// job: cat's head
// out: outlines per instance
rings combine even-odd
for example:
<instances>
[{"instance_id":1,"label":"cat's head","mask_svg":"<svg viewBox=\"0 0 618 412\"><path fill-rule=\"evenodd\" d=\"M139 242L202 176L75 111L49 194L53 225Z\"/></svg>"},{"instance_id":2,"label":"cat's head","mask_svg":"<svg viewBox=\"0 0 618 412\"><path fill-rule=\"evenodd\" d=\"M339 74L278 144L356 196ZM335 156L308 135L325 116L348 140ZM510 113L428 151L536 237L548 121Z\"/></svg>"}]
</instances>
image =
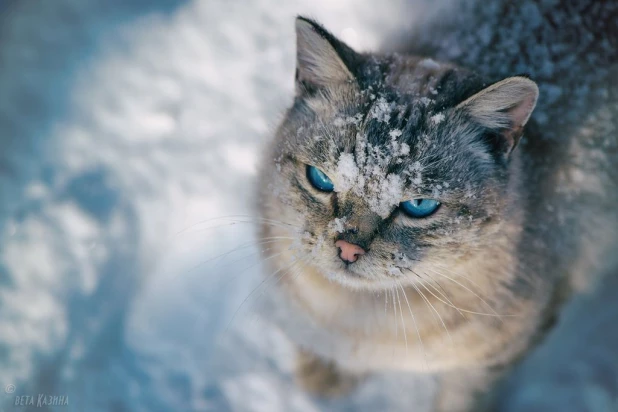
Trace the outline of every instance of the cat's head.
<instances>
[{"instance_id":1,"label":"cat's head","mask_svg":"<svg viewBox=\"0 0 618 412\"><path fill-rule=\"evenodd\" d=\"M434 264L448 266L454 260L469 257L490 243L503 222L517 212L517 205L513 205L517 186L513 152L536 103L539 90L533 81L519 75L489 85L472 72L450 65L412 56L358 54L310 19L297 18L297 48L296 97L277 132L269 163L261 177L261 216L279 224L264 227L269 235L282 222L297 230L292 246L296 257L328 278L355 288L392 287L395 281L406 283L423 276Z\"/></svg>"}]
</instances>

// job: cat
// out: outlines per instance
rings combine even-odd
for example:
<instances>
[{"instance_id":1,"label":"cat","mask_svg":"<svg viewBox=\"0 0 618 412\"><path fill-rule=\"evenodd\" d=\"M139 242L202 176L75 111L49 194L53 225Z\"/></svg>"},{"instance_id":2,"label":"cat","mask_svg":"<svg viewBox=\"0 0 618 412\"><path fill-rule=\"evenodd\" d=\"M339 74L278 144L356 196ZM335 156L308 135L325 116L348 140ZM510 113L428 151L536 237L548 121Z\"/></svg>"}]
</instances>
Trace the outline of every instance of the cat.
<instances>
[{"instance_id":1,"label":"cat","mask_svg":"<svg viewBox=\"0 0 618 412\"><path fill-rule=\"evenodd\" d=\"M406 370L438 374L441 382L434 407L437 411L469 411L494 382L542 338L555 319L558 308L574 289L585 288L600 262L612 261L611 246L616 244L616 174L616 111L615 89L589 94L603 100L570 118L553 121L561 106L542 103L537 84L525 75L503 70L478 70L472 60L452 58L433 37L416 35L419 54L357 53L310 18L296 18L297 53L296 95L269 147L259 175L257 203L261 221L260 240L271 242L262 259L278 283L271 291L281 308L279 322L299 348L297 379L300 385L316 395L329 396L348 392L371 371ZM447 27L435 32L454 42ZM534 119L538 99L541 121ZM524 65L514 65L513 70L528 68Z\"/></svg>"}]
</instances>

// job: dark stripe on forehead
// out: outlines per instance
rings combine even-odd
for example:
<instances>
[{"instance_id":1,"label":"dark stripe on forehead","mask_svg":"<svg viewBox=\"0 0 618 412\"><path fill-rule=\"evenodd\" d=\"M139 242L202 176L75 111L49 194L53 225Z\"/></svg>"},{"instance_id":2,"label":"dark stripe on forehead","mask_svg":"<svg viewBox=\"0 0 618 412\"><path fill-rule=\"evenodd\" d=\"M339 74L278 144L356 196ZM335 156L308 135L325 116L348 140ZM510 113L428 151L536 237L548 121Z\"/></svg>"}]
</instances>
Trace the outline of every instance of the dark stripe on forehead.
<instances>
[{"instance_id":1,"label":"dark stripe on forehead","mask_svg":"<svg viewBox=\"0 0 618 412\"><path fill-rule=\"evenodd\" d=\"M333 192L331 196L331 205L333 209L333 215L335 216L339 216L339 212L338 195L336 192Z\"/></svg>"},{"instance_id":2,"label":"dark stripe on forehead","mask_svg":"<svg viewBox=\"0 0 618 412\"><path fill-rule=\"evenodd\" d=\"M436 87L438 93L435 97L437 107L441 109L455 106L482 89L486 86L478 75L460 69L454 68L444 72L437 82Z\"/></svg>"}]
</instances>

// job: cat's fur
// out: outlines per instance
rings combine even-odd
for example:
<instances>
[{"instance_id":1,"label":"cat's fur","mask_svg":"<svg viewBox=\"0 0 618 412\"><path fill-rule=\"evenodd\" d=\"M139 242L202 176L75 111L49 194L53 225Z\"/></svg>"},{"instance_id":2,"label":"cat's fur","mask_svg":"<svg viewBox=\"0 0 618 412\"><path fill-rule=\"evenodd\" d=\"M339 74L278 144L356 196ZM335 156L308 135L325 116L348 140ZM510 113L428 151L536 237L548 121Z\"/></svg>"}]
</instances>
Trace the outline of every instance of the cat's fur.
<instances>
[{"instance_id":1,"label":"cat's fur","mask_svg":"<svg viewBox=\"0 0 618 412\"><path fill-rule=\"evenodd\" d=\"M436 408L442 411L467 410L479 394L544 333L574 274L591 273L599 259L609 260L605 253L616 240L615 194L606 191L616 188L615 152L603 153L583 148L605 135L606 148L616 149L614 88L607 88L609 103L580 117L577 128L561 139L540 138L552 124L551 118L527 129L525 142L516 147L537 100L537 85L525 77L496 78L502 73L482 73L425 58L403 55L358 54L311 20L299 18L297 22L297 95L277 132L260 176L259 206L264 223L260 233L272 241L264 260L280 279L276 292L287 316L281 322L301 349L299 382L314 391L329 395L348 388L363 375L374 370L399 369L440 373L443 381ZM405 216L396 208L399 202L418 197L439 199L442 204L436 215L416 220ZM318 167L334 180L336 192L324 194L312 188L305 175L306 164ZM339 239L362 246L368 252L349 266L340 261L334 242Z\"/></svg>"}]
</instances>

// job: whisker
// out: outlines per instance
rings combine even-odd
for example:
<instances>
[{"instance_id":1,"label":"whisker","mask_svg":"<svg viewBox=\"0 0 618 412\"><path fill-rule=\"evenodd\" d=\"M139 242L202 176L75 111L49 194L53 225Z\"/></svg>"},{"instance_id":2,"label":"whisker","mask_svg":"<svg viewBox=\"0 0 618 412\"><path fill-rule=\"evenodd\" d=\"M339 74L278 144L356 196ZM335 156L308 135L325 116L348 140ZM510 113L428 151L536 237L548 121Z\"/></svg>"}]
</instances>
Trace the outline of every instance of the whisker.
<instances>
[{"instance_id":1,"label":"whisker","mask_svg":"<svg viewBox=\"0 0 618 412\"><path fill-rule=\"evenodd\" d=\"M202 220L194 223L176 233L177 236L185 232L198 225L218 220L245 219L243 220L236 220L231 224L238 223L270 223L274 225L280 225L300 229L300 227L295 226L289 223L284 222L273 219L270 219L257 216L245 215L236 214L236 215L221 216Z\"/></svg>"},{"instance_id":2,"label":"whisker","mask_svg":"<svg viewBox=\"0 0 618 412\"><path fill-rule=\"evenodd\" d=\"M396 307L396 303L394 289L393 287L391 290L393 305L393 311L395 322L395 338L399 337L398 336L398 325Z\"/></svg>"},{"instance_id":3,"label":"whisker","mask_svg":"<svg viewBox=\"0 0 618 412\"><path fill-rule=\"evenodd\" d=\"M224 330L228 330L233 321L240 310L251 296L262 286L270 279L275 276L283 270L287 270L296 264L300 260L295 258L290 265L280 268L273 273L267 276L248 294L235 311L232 316L228 324Z\"/></svg>"},{"instance_id":4,"label":"whisker","mask_svg":"<svg viewBox=\"0 0 618 412\"><path fill-rule=\"evenodd\" d=\"M398 323L396 309L396 305L394 291L394 287L390 289L390 291L393 303L393 316L395 328L395 340L397 340L398 336ZM393 346L393 349L392 354L394 360L395 358L395 346Z\"/></svg>"},{"instance_id":5,"label":"whisker","mask_svg":"<svg viewBox=\"0 0 618 412\"><path fill-rule=\"evenodd\" d=\"M484 316L497 317L503 316L505 317L514 316L518 315L499 315L487 313L473 311L460 308L451 303L447 302L443 300L437 296L427 288L425 288L428 292L442 303L455 309L466 319L467 319L463 313L467 313L472 314ZM429 284L433 289L440 293L438 289L436 289L433 285ZM448 300L447 296L444 298Z\"/></svg>"},{"instance_id":6,"label":"whisker","mask_svg":"<svg viewBox=\"0 0 618 412\"><path fill-rule=\"evenodd\" d=\"M264 288L260 294L257 299L258 299L263 296L266 291L270 288L274 288L288 273L289 275L289 270L291 269L298 263L304 262L304 257L299 257L301 258L297 258L294 264L286 269L276 280L274 284L268 285Z\"/></svg>"},{"instance_id":7,"label":"whisker","mask_svg":"<svg viewBox=\"0 0 618 412\"><path fill-rule=\"evenodd\" d=\"M426 274L427 278L420 277L417 273L413 271L420 279L427 280L432 283L428 284L437 292L448 301L451 307L455 308L462 317L469 322L469 320L462 312L459 308L454 305L450 299L446 294L446 293L439 282ZM428 286L423 283L420 284L430 293L433 294L427 287ZM437 284L440 289L436 288L433 283Z\"/></svg>"},{"instance_id":8,"label":"whisker","mask_svg":"<svg viewBox=\"0 0 618 412\"><path fill-rule=\"evenodd\" d=\"M432 271L438 275L443 277L458 285L471 293L476 297L483 303L502 321L501 317L489 303L488 303L480 296L475 292L469 288L457 281L453 279L448 276L441 273L428 268L428 270Z\"/></svg>"},{"instance_id":9,"label":"whisker","mask_svg":"<svg viewBox=\"0 0 618 412\"><path fill-rule=\"evenodd\" d=\"M404 318L402 309L401 304L401 300L397 289L395 289L399 307L399 311L401 319L403 332L404 340L406 348L406 355L408 355L408 348L407 335Z\"/></svg>"},{"instance_id":10,"label":"whisker","mask_svg":"<svg viewBox=\"0 0 618 412\"><path fill-rule=\"evenodd\" d=\"M260 264L268 261L281 255L286 252L280 252L278 253L274 253L268 256L265 256L261 259L256 259L256 261L250 265L246 267L245 267L239 272L234 275L226 282L224 282L224 285L229 285L229 283L233 281L238 279L239 277L250 269ZM258 252L250 255L248 256L254 255L262 252ZM266 249L269 250L271 249Z\"/></svg>"},{"instance_id":11,"label":"whisker","mask_svg":"<svg viewBox=\"0 0 618 412\"><path fill-rule=\"evenodd\" d=\"M288 237L272 237L268 238L264 238L255 243L250 243L248 242L243 245L245 246L240 246L231 252L241 251L239 250L245 249L252 246L263 246L278 243L282 243L282 246L284 246L282 240L295 240L294 238ZM231 262L226 262L226 264L230 264L235 263L249 256L257 254L271 249L270 247L266 249L262 249L255 252L251 254ZM222 263L222 260L218 261Z\"/></svg>"},{"instance_id":12,"label":"whisker","mask_svg":"<svg viewBox=\"0 0 618 412\"><path fill-rule=\"evenodd\" d=\"M224 257L241 250L254 246L261 246L265 244L274 243L279 240L284 239L295 240L295 238L291 238L275 237L270 238L261 238L263 239L255 243L255 240L248 241L233 249L223 253L201 262L188 269L186 273L190 273L202 267L206 264L210 262Z\"/></svg>"},{"instance_id":13,"label":"whisker","mask_svg":"<svg viewBox=\"0 0 618 412\"><path fill-rule=\"evenodd\" d=\"M294 264L286 270L278 280L279 281L280 280L287 275L289 275L293 272L292 281L293 281L298 278L299 275L303 273L303 271L298 269L298 267L294 268ZM259 299L263 297L266 291L266 289L264 289L256 299L256 300L253 305L257 305ZM258 313L254 313L254 315L251 321L249 322L253 324L258 317ZM305 261L304 256L297 260L300 261ZM275 282L275 285L266 285L266 288L270 287L274 287L276 284ZM291 273L289 269L294 269Z\"/></svg>"},{"instance_id":14,"label":"whisker","mask_svg":"<svg viewBox=\"0 0 618 412\"><path fill-rule=\"evenodd\" d=\"M301 230L298 228L279 225L273 223L267 222L258 222L237 220L237 221L223 223L205 227L184 229L184 230L175 234L176 237L192 235L203 233L207 231L226 227L235 226L241 224L252 224L267 225L279 228L280 229L290 231L290 233L297 233Z\"/></svg>"},{"instance_id":15,"label":"whisker","mask_svg":"<svg viewBox=\"0 0 618 412\"><path fill-rule=\"evenodd\" d=\"M470 277L462 273L455 272L447 266L434 262L433 264L439 268L440 269L444 270L454 276L460 278L464 279L471 283L473 285L481 289L480 285L479 285L473 281Z\"/></svg>"},{"instance_id":16,"label":"whisker","mask_svg":"<svg viewBox=\"0 0 618 412\"><path fill-rule=\"evenodd\" d=\"M429 300L422 292L419 287L417 287L413 282L412 285L419 295L421 296L428 307L433 310L432 314L435 313L435 315L433 315L434 320L438 320L436 318L436 314L442 324L451 342L452 345L454 342L446 325L441 316L434 306Z\"/></svg>"},{"instance_id":17,"label":"whisker","mask_svg":"<svg viewBox=\"0 0 618 412\"><path fill-rule=\"evenodd\" d=\"M474 286L479 289L479 293L483 288L469 277L463 274L457 273L451 270L447 267L439 264L436 264L438 267L450 273L455 277L459 277L467 281L473 286Z\"/></svg>"},{"instance_id":18,"label":"whisker","mask_svg":"<svg viewBox=\"0 0 618 412\"><path fill-rule=\"evenodd\" d=\"M399 280L395 279L396 283L401 289L404 295L409 311L410 314L413 320L414 326L419 340L420 346L421 351L425 361L425 368L427 368L427 358L426 353L419 329L417 324L410 304L404 289Z\"/></svg>"}]
</instances>

